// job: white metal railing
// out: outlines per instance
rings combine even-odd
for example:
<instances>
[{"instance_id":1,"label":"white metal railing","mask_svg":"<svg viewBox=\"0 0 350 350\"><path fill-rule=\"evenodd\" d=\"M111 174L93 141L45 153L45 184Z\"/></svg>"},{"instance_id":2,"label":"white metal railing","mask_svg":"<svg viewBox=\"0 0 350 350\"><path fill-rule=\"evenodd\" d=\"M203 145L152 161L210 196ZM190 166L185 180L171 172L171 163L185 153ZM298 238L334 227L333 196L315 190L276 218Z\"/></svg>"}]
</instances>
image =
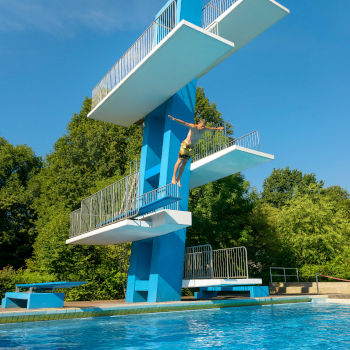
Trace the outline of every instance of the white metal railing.
<instances>
[{"instance_id":1,"label":"white metal railing","mask_svg":"<svg viewBox=\"0 0 350 350\"><path fill-rule=\"evenodd\" d=\"M282 277L284 278L284 282L288 282L287 281L286 277L297 277L297 280L299 283L298 268L294 268L276 267L270 267L270 274L271 284L273 281L273 277ZM272 271L273 269L278 270L283 270L283 274L272 274ZM296 270L296 274L286 274L286 270Z\"/></svg>"},{"instance_id":2,"label":"white metal railing","mask_svg":"<svg viewBox=\"0 0 350 350\"><path fill-rule=\"evenodd\" d=\"M195 162L210 155L234 145L237 145L242 147L260 151L259 135L257 131L254 131L239 138L235 138L228 135L228 127L227 122L220 122L212 127L219 127L221 126L225 129L222 131L206 131L201 137L195 145L192 160L192 162Z\"/></svg>"},{"instance_id":3,"label":"white metal railing","mask_svg":"<svg viewBox=\"0 0 350 350\"><path fill-rule=\"evenodd\" d=\"M219 27L217 22L213 22L206 30L213 34L220 36L219 35Z\"/></svg>"},{"instance_id":4,"label":"white metal railing","mask_svg":"<svg viewBox=\"0 0 350 350\"><path fill-rule=\"evenodd\" d=\"M127 52L123 56L110 70L100 82L95 87L92 92L92 109L108 95L159 43L176 27L176 0L174 0L150 26L146 30Z\"/></svg>"},{"instance_id":5,"label":"white metal railing","mask_svg":"<svg viewBox=\"0 0 350 350\"><path fill-rule=\"evenodd\" d=\"M167 205L152 209L152 204L165 197L175 197L179 198L179 187L175 184L170 184L146 193L142 195L138 195L139 186L139 172L130 175L98 192L84 199L81 203L81 208L72 212L70 219L70 238L74 237L92 230L130 218L141 217L148 214L165 209L176 210L180 208L177 200Z\"/></svg>"},{"instance_id":6,"label":"white metal railing","mask_svg":"<svg viewBox=\"0 0 350 350\"><path fill-rule=\"evenodd\" d=\"M212 0L203 8L202 13L202 28L207 28L223 13L235 3L241 0Z\"/></svg>"},{"instance_id":7,"label":"white metal railing","mask_svg":"<svg viewBox=\"0 0 350 350\"><path fill-rule=\"evenodd\" d=\"M81 204L81 208L72 212L70 218L70 238L98 228L102 225L111 223L135 216L138 210L136 200L138 193L139 173L136 172L122 179L82 200Z\"/></svg>"},{"instance_id":8,"label":"white metal railing","mask_svg":"<svg viewBox=\"0 0 350 350\"><path fill-rule=\"evenodd\" d=\"M211 245L202 245L198 246L185 248L185 253L184 266L183 277L184 279L203 278L213 278L213 270L212 266L213 264L212 249Z\"/></svg>"},{"instance_id":9,"label":"white metal railing","mask_svg":"<svg viewBox=\"0 0 350 350\"><path fill-rule=\"evenodd\" d=\"M213 274L214 278L223 278L227 279L234 278L248 278L248 268L247 251L245 247L237 247L231 248L221 249L213 251Z\"/></svg>"},{"instance_id":10,"label":"white metal railing","mask_svg":"<svg viewBox=\"0 0 350 350\"><path fill-rule=\"evenodd\" d=\"M221 249L213 251L211 245L200 245L202 246L189 247L185 249L183 279L195 279L212 278L217 279L248 278L248 268L247 251L245 247L240 247Z\"/></svg>"}]
</instances>

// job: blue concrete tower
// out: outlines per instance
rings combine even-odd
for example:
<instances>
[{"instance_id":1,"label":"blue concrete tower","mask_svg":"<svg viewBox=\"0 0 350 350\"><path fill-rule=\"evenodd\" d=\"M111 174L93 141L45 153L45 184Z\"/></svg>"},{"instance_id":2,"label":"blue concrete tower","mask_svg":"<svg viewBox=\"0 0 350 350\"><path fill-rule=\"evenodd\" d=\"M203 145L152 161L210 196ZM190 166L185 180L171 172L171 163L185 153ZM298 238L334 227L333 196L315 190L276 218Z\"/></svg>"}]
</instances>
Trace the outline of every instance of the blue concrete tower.
<instances>
[{"instance_id":1,"label":"blue concrete tower","mask_svg":"<svg viewBox=\"0 0 350 350\"><path fill-rule=\"evenodd\" d=\"M194 119L197 77L164 103L146 116L140 166L140 195L166 185L170 184L181 143L185 139L189 129L167 118L169 114L186 122L193 123ZM140 241L133 242L132 246L127 287L126 302L150 302L177 301L181 299L183 264L186 233L186 228L165 235ZM184 20L201 27L202 0L177 0L177 22ZM182 176L180 194L179 210L187 211L188 203L190 168L190 164L188 164ZM160 12L161 14L172 0L170 0ZM181 67L181 62L177 63Z\"/></svg>"}]
</instances>

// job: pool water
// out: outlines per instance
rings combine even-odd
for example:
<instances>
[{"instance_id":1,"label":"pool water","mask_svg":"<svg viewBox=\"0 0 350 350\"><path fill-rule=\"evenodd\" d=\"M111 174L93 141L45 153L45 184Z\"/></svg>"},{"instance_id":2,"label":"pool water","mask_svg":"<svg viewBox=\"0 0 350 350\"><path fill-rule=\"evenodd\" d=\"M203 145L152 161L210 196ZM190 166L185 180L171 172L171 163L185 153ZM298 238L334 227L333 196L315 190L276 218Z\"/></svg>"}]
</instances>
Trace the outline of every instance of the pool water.
<instances>
[{"instance_id":1,"label":"pool water","mask_svg":"<svg viewBox=\"0 0 350 350\"><path fill-rule=\"evenodd\" d=\"M131 349L283 349L350 349L350 305L319 303L300 303L269 306L242 307L221 309L121 316L99 318L36 322L4 325L0 325L0 348L11 349Z\"/></svg>"}]
</instances>

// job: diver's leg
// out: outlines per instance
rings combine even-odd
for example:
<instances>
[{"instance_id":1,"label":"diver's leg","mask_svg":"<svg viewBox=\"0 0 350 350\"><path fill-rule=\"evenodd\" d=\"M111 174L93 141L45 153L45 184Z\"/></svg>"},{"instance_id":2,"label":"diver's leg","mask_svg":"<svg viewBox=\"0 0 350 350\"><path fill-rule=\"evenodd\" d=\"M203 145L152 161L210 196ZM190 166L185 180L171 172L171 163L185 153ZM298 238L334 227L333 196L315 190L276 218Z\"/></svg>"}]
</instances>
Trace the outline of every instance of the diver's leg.
<instances>
[{"instance_id":1,"label":"diver's leg","mask_svg":"<svg viewBox=\"0 0 350 350\"><path fill-rule=\"evenodd\" d=\"M181 185L180 179L181 181L181 177L186 166L188 159L183 159L183 160L180 167L178 177L177 175L176 182L178 183L179 187L183 187Z\"/></svg>"},{"instance_id":2,"label":"diver's leg","mask_svg":"<svg viewBox=\"0 0 350 350\"><path fill-rule=\"evenodd\" d=\"M176 162L174 167L174 171L171 183L174 184L176 184L176 175L181 162L182 162L182 159L180 158L178 158L177 162Z\"/></svg>"}]
</instances>

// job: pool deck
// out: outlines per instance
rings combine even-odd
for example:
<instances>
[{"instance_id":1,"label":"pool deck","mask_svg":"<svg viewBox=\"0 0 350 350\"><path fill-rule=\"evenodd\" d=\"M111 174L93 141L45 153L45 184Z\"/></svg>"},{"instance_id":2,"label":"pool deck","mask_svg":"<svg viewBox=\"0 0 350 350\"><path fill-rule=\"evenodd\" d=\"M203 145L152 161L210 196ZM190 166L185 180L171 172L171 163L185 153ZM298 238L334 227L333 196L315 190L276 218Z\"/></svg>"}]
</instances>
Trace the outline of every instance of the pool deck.
<instances>
[{"instance_id":1,"label":"pool deck","mask_svg":"<svg viewBox=\"0 0 350 350\"><path fill-rule=\"evenodd\" d=\"M64 308L37 309L28 310L23 308L4 309L0 308L0 324L9 323L40 321L79 318L101 317L123 315L163 312L185 311L191 310L234 307L251 306L281 304L307 302L325 302L328 296L326 295L312 295L276 295L260 298L249 298L245 296L224 296L211 299L205 299L197 300L192 297L183 297L181 301L175 302L145 303L127 303L123 300L99 301L64 302Z\"/></svg>"}]
</instances>

